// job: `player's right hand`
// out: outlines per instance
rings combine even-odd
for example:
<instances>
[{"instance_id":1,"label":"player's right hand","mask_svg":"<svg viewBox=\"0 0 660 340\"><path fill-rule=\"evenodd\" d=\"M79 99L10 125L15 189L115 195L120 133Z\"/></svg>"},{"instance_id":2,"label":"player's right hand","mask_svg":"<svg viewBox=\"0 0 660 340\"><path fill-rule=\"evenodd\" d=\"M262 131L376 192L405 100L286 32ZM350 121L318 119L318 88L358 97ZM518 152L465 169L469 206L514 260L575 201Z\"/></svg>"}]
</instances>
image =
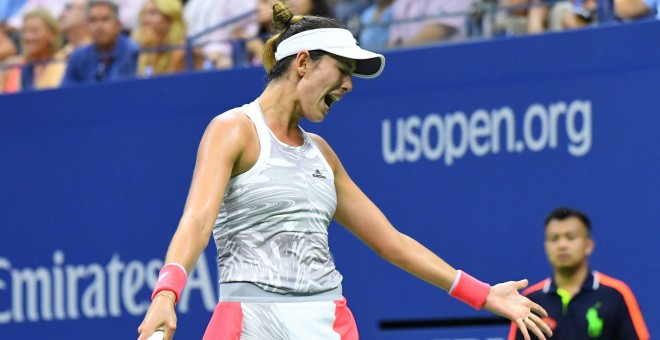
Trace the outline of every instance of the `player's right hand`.
<instances>
[{"instance_id":1,"label":"player's right hand","mask_svg":"<svg viewBox=\"0 0 660 340\"><path fill-rule=\"evenodd\" d=\"M161 329L164 333L164 340L171 340L176 329L177 319L175 309L174 297L165 296L168 294L172 294L174 293L164 291L155 296L142 322L138 328L139 335L138 340L147 340L156 331Z\"/></svg>"}]
</instances>

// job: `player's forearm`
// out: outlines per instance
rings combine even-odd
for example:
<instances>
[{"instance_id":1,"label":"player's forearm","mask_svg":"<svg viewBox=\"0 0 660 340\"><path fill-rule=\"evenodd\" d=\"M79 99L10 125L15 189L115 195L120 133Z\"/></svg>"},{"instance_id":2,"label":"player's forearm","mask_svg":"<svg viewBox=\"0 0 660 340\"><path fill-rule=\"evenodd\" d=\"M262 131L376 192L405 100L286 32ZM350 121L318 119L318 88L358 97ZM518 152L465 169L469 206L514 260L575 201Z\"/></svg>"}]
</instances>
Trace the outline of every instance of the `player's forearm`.
<instances>
[{"instance_id":1,"label":"player's forearm","mask_svg":"<svg viewBox=\"0 0 660 340\"><path fill-rule=\"evenodd\" d=\"M190 215L184 215L181 219L176 232L172 239L166 256L165 263L178 263L184 266L187 272L190 273L194 267L200 254L207 247L210 236L212 226L206 226L202 220Z\"/></svg>"},{"instance_id":2,"label":"player's forearm","mask_svg":"<svg viewBox=\"0 0 660 340\"><path fill-rule=\"evenodd\" d=\"M420 243L406 235L401 234L401 250L394 254L384 255L385 258L392 263L415 276L436 286L446 291L450 288L457 273L455 269Z\"/></svg>"}]
</instances>

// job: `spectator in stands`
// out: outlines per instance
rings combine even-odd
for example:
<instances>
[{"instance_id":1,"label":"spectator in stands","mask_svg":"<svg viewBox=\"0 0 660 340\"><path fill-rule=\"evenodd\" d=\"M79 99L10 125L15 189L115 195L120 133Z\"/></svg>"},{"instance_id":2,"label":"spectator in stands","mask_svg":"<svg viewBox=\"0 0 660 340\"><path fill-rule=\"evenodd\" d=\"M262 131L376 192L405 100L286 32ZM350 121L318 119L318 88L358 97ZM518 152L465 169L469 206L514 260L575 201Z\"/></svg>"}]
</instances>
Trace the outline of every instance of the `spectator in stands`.
<instances>
[{"instance_id":1,"label":"spectator in stands","mask_svg":"<svg viewBox=\"0 0 660 340\"><path fill-rule=\"evenodd\" d=\"M619 18L624 19L635 19L655 14L655 19L660 19L660 0L614 0L616 14Z\"/></svg>"},{"instance_id":2,"label":"spectator in stands","mask_svg":"<svg viewBox=\"0 0 660 340\"><path fill-rule=\"evenodd\" d=\"M288 3L292 10L295 15L310 15L326 17L333 17L333 12L328 4L325 0L289 0Z\"/></svg>"},{"instance_id":3,"label":"spectator in stands","mask_svg":"<svg viewBox=\"0 0 660 340\"><path fill-rule=\"evenodd\" d=\"M332 11L333 17L343 24L345 26L352 32L355 37L359 36L361 26L360 19L363 12L369 7L379 0L329 0L328 4Z\"/></svg>"},{"instance_id":4,"label":"spectator in stands","mask_svg":"<svg viewBox=\"0 0 660 340\"><path fill-rule=\"evenodd\" d=\"M19 52L18 47L19 42L17 28L10 26L8 20L14 16L25 4L26 0L2 0L0 3L0 62L1 62L7 58L15 55ZM0 63L0 72L2 72L2 64Z\"/></svg>"},{"instance_id":5,"label":"spectator in stands","mask_svg":"<svg viewBox=\"0 0 660 340\"><path fill-rule=\"evenodd\" d=\"M528 19L527 32L531 34L541 33L547 30L554 31L561 31L564 27L564 19L567 14L572 12L573 8L573 4L569 1L541 0L531 0L527 18Z\"/></svg>"},{"instance_id":6,"label":"spectator in stands","mask_svg":"<svg viewBox=\"0 0 660 340\"><path fill-rule=\"evenodd\" d=\"M494 30L495 35L519 35L527 33L533 34L540 33L547 31L558 31L566 29L578 28L586 26L596 21L597 1L593 0L576 1L534 0L502 0L499 5L508 9L497 11Z\"/></svg>"},{"instance_id":7,"label":"spectator in stands","mask_svg":"<svg viewBox=\"0 0 660 340\"><path fill-rule=\"evenodd\" d=\"M498 9L494 14L494 27L492 27L492 34L498 36L525 35L528 30L528 15L530 3L530 0L501 0L497 2Z\"/></svg>"},{"instance_id":8,"label":"spectator in stands","mask_svg":"<svg viewBox=\"0 0 660 340\"><path fill-rule=\"evenodd\" d=\"M0 25L0 62L2 62L6 59L17 54L18 50L16 45L11 37L8 32L8 28L4 25ZM0 69L2 66L0 63Z\"/></svg>"},{"instance_id":9,"label":"spectator in stands","mask_svg":"<svg viewBox=\"0 0 660 340\"><path fill-rule=\"evenodd\" d=\"M255 37L258 31L257 12L257 0L189 0L184 7L184 18L188 28L187 34L189 38L194 38L193 42L195 46L196 66L206 69L226 69L247 62L248 59L244 41Z\"/></svg>"},{"instance_id":10,"label":"spectator in stands","mask_svg":"<svg viewBox=\"0 0 660 340\"><path fill-rule=\"evenodd\" d=\"M629 339L649 340L649 335L636 300L630 288L623 282L592 270L589 265L588 258L594 250L594 241L591 236L591 226L589 218L583 213L574 209L562 207L552 211L545 221L545 251L553 270L553 276L527 288L523 293L533 301L541 305L548 313L548 317L543 319L553 331L553 338L562 339L598 339L602 340ZM508 340L523 339L522 334L516 331L518 327L512 323Z\"/></svg>"},{"instance_id":11,"label":"spectator in stands","mask_svg":"<svg viewBox=\"0 0 660 340\"><path fill-rule=\"evenodd\" d=\"M597 0L571 0L571 7L562 13L562 29L571 29L584 27L596 22L597 18L598 3Z\"/></svg>"},{"instance_id":12,"label":"spectator in stands","mask_svg":"<svg viewBox=\"0 0 660 340\"><path fill-rule=\"evenodd\" d=\"M418 45L450 40L458 40L466 37L466 17L467 11L472 4L472 0L394 0L392 6L394 22L389 31L389 40L388 44L390 47Z\"/></svg>"},{"instance_id":13,"label":"spectator in stands","mask_svg":"<svg viewBox=\"0 0 660 340\"><path fill-rule=\"evenodd\" d=\"M17 29L24 27L22 22L25 14L39 8L43 9L50 13L53 17L58 18L65 5L65 1L59 0L28 0L24 1L17 1L23 4L15 4L10 6L13 8L13 15L7 19L7 23L8 25ZM7 0L2 0L1 2Z\"/></svg>"},{"instance_id":14,"label":"spectator in stands","mask_svg":"<svg viewBox=\"0 0 660 340\"><path fill-rule=\"evenodd\" d=\"M132 78L136 75L137 63L139 48L137 44L122 34L122 26L119 20L119 7L111 0L90 0L87 7L87 19L93 43L75 50L71 55L68 62L66 73L62 85L66 86L75 84L96 83L112 80Z\"/></svg>"},{"instance_id":15,"label":"spectator in stands","mask_svg":"<svg viewBox=\"0 0 660 340\"><path fill-rule=\"evenodd\" d=\"M390 26L393 22L393 15L392 6L393 0L378 0L373 4L365 9L361 15L360 21L359 44L364 48L377 50L382 49L387 47L389 36Z\"/></svg>"},{"instance_id":16,"label":"spectator in stands","mask_svg":"<svg viewBox=\"0 0 660 340\"><path fill-rule=\"evenodd\" d=\"M36 89L42 89L58 87L61 81L65 66L63 62L53 60L54 55L61 45L61 40L56 20L47 10L39 8L25 13L21 21L23 25L21 32L23 51L23 55L14 57L7 61L8 65L17 65L4 71L2 92L7 93Z\"/></svg>"},{"instance_id":17,"label":"spectator in stands","mask_svg":"<svg viewBox=\"0 0 660 340\"><path fill-rule=\"evenodd\" d=\"M120 10L119 19L122 25L123 31L124 29L124 34L129 35L139 26L139 21L140 13L143 7L146 0L111 0L117 4Z\"/></svg>"},{"instance_id":18,"label":"spectator in stands","mask_svg":"<svg viewBox=\"0 0 660 340\"><path fill-rule=\"evenodd\" d=\"M276 0L259 0L257 4L257 17L259 26L259 30L258 32L260 36L265 37L273 34L274 30L273 26L272 13L272 7Z\"/></svg>"},{"instance_id":19,"label":"spectator in stands","mask_svg":"<svg viewBox=\"0 0 660 340\"><path fill-rule=\"evenodd\" d=\"M247 57L251 65L262 65L263 62L262 57L262 52L266 41L273 34L272 7L276 0L258 0L257 9L257 17L259 28L257 35L252 38L247 40L245 46L247 53Z\"/></svg>"},{"instance_id":20,"label":"spectator in stands","mask_svg":"<svg viewBox=\"0 0 660 340\"><path fill-rule=\"evenodd\" d=\"M147 0L141 12L141 24L134 32L133 37L142 49L138 62L138 75L145 77L155 75L179 72L185 70L185 26L183 22L182 5L180 0Z\"/></svg>"},{"instance_id":21,"label":"spectator in stands","mask_svg":"<svg viewBox=\"0 0 660 340\"><path fill-rule=\"evenodd\" d=\"M82 46L89 45L92 41L87 22L86 10L87 6L87 0L69 0L59 18L59 24L60 30L66 41L66 45L57 53L56 57L62 60L68 60L69 57L74 50Z\"/></svg>"}]
</instances>

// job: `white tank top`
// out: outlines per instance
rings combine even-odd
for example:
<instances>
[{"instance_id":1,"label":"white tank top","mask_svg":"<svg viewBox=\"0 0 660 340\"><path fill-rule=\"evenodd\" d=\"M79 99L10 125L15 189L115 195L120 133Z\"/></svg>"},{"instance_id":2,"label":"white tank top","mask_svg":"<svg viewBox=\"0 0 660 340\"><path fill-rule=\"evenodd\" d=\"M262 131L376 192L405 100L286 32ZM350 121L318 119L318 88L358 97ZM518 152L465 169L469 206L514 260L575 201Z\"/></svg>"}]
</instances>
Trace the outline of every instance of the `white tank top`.
<instances>
[{"instance_id":1,"label":"white tank top","mask_svg":"<svg viewBox=\"0 0 660 340\"><path fill-rule=\"evenodd\" d=\"M260 144L260 154L254 166L246 172L230 179L213 232L218 254L219 284L238 282L252 283L267 292L295 295L311 295L330 291L340 286L342 277L335 267L328 245L328 227L336 208L336 194L332 170L316 145L302 128L304 144L298 147L288 146L277 139L267 126L257 100L241 108L255 124Z\"/></svg>"}]
</instances>

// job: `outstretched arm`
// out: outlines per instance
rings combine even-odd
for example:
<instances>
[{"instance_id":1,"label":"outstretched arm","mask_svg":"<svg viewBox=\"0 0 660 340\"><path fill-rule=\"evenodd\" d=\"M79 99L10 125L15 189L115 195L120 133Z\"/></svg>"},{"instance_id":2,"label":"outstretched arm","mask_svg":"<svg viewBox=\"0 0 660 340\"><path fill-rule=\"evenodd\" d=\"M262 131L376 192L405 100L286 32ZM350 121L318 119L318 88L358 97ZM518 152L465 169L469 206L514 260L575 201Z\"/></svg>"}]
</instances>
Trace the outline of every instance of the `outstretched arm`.
<instances>
[{"instance_id":1,"label":"outstretched arm","mask_svg":"<svg viewBox=\"0 0 660 340\"><path fill-rule=\"evenodd\" d=\"M337 194L337 208L334 218L383 258L406 271L448 292L456 282L460 285L462 280L473 283L468 275L458 276L458 271L417 241L395 229L383 214L349 177L336 155L325 141L315 135L315 140L323 151L334 172ZM527 286L527 280L508 282L491 286L484 301L478 306L516 322L525 336L525 340L529 340L528 328L541 339L545 339L543 332L550 335L552 331L533 312L548 316L544 309L517 292Z\"/></svg>"}]
</instances>

